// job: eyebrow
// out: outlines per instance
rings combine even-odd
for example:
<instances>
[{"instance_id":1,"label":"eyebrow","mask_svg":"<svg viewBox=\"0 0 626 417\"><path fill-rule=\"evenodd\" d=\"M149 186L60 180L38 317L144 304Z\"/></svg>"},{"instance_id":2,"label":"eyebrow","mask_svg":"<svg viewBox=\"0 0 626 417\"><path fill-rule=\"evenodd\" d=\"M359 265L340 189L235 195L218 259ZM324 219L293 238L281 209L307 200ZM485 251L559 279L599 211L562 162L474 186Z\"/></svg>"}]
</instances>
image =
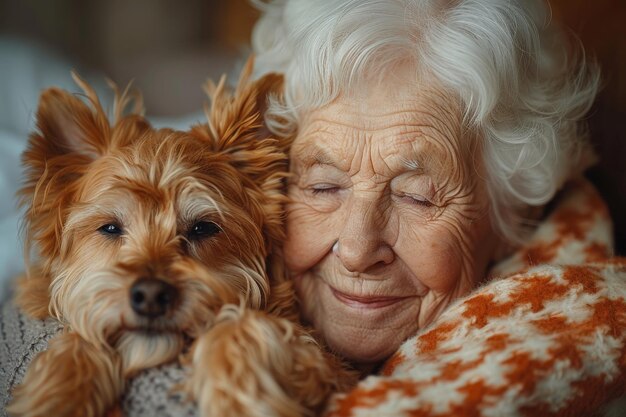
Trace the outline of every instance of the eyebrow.
<instances>
[{"instance_id":1,"label":"eyebrow","mask_svg":"<svg viewBox=\"0 0 626 417\"><path fill-rule=\"evenodd\" d=\"M316 145L308 146L303 149L304 155L300 158L306 169L316 165L329 165L335 167L337 167L336 163L331 157L327 151L323 149Z\"/></svg>"},{"instance_id":2,"label":"eyebrow","mask_svg":"<svg viewBox=\"0 0 626 417\"><path fill-rule=\"evenodd\" d=\"M310 145L303 148L302 151L304 155L301 158L302 163L306 169L310 168L317 165L328 165L339 169L339 167L327 151L317 145ZM401 157L400 161L404 170L411 171L422 174L427 170L422 158L416 157Z\"/></svg>"},{"instance_id":3,"label":"eyebrow","mask_svg":"<svg viewBox=\"0 0 626 417\"><path fill-rule=\"evenodd\" d=\"M423 163L418 160L419 159L402 157L401 161L404 168L405 168L410 171L423 172L424 168Z\"/></svg>"}]
</instances>

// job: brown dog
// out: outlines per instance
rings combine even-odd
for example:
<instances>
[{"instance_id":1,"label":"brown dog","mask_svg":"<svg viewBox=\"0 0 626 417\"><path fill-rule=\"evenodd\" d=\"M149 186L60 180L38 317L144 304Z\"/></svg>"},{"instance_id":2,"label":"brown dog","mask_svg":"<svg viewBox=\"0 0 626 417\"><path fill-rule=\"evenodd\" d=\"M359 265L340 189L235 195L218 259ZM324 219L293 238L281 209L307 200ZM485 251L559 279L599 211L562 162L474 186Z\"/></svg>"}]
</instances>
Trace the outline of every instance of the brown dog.
<instances>
[{"instance_id":1,"label":"brown dog","mask_svg":"<svg viewBox=\"0 0 626 417\"><path fill-rule=\"evenodd\" d=\"M253 82L248 78L253 64L250 60L233 95L226 90L223 82L211 86L212 106L207 112L208 122L187 132L153 129L140 114L141 103L127 116L124 110L131 101L127 91L116 96L114 121L110 123L93 89L75 76L88 102L57 88L43 92L37 114L38 132L32 135L24 159L28 180L21 194L26 207L27 243L36 254L27 278L21 280L16 301L26 313L40 318L51 314L66 325L64 331L51 340L48 349L35 358L7 411L14 416L101 416L115 409L127 378L146 368L177 359L182 354L190 364L190 375L184 387L196 400L203 416L299 416L321 408L329 394L342 386L344 374L337 360L325 353L297 323L297 310L290 282L285 277L280 259L283 230L284 179L287 167L286 144L267 136L259 113L268 95L280 87L281 78L271 75Z\"/></svg>"}]
</instances>

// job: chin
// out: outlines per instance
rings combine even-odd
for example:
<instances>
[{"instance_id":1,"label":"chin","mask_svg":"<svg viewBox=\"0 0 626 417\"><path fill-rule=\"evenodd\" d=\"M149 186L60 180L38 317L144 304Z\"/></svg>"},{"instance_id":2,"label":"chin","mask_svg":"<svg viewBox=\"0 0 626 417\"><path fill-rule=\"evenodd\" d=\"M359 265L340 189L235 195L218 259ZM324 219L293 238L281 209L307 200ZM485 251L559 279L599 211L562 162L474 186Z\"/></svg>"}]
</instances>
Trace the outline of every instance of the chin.
<instances>
[{"instance_id":1,"label":"chin","mask_svg":"<svg viewBox=\"0 0 626 417\"><path fill-rule=\"evenodd\" d=\"M333 328L329 329L322 329L322 334L327 344L331 350L355 364L376 364L390 357L400 346L404 338L398 338L398 334L393 335L389 335L379 329L358 329ZM403 331L397 333L407 333Z\"/></svg>"}]
</instances>

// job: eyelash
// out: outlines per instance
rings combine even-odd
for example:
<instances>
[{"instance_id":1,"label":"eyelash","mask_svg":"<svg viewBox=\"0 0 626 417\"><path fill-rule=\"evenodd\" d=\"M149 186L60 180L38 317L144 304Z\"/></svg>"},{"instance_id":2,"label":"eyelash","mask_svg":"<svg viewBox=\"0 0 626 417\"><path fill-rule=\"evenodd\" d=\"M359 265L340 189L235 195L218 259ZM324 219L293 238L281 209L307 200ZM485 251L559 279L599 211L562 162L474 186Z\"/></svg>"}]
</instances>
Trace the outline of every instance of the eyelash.
<instances>
[{"instance_id":1,"label":"eyelash","mask_svg":"<svg viewBox=\"0 0 626 417\"><path fill-rule=\"evenodd\" d=\"M330 187L326 188L312 188L310 189L313 195L326 194L333 194L339 191L339 187Z\"/></svg>"},{"instance_id":2,"label":"eyelash","mask_svg":"<svg viewBox=\"0 0 626 417\"><path fill-rule=\"evenodd\" d=\"M421 206L428 208L433 206L434 204L428 200L427 199L421 200L417 199L410 195L404 194L398 196L401 198L410 200L409 203L410 204Z\"/></svg>"},{"instance_id":3,"label":"eyelash","mask_svg":"<svg viewBox=\"0 0 626 417\"><path fill-rule=\"evenodd\" d=\"M406 194L402 194L404 195L399 195L399 197L404 199L408 199L410 204L418 206L421 206L425 208L431 208L434 204L427 200L420 200ZM339 191L339 187L330 187L326 188L311 188L312 195L329 194L333 194Z\"/></svg>"}]
</instances>

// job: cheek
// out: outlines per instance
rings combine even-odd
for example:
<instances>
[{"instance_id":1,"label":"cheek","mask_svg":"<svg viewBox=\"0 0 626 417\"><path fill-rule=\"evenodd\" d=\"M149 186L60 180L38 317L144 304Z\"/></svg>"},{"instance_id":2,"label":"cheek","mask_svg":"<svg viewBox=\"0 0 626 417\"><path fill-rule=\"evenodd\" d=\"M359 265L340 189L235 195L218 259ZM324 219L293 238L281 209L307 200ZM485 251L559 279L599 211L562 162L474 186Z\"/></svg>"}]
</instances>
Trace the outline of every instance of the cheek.
<instances>
[{"instance_id":1,"label":"cheek","mask_svg":"<svg viewBox=\"0 0 626 417\"><path fill-rule=\"evenodd\" d=\"M328 252L337 236L332 231L337 229L336 221L327 214L321 213L305 203L293 202L287 207L287 234L284 249L284 255L287 268L294 274L299 274L315 266Z\"/></svg>"},{"instance_id":2,"label":"cheek","mask_svg":"<svg viewBox=\"0 0 626 417\"><path fill-rule=\"evenodd\" d=\"M67 252L60 263L54 269L54 277L50 292L53 311L57 314L72 322L74 329L90 340L97 340L105 331L105 327L118 321L121 313L127 309L128 279L120 276L112 270L120 250L120 246L104 237L91 235L85 236L74 236L70 246L69 241L65 242Z\"/></svg>"},{"instance_id":3,"label":"cheek","mask_svg":"<svg viewBox=\"0 0 626 417\"><path fill-rule=\"evenodd\" d=\"M477 229L468 226L464 227L455 222L438 219L427 225L422 225L418 227L406 225L401 229L405 231L401 236L396 247L397 254L403 259L407 266L420 281L436 293L444 294L474 287L477 281L481 279L486 266L482 255L482 247L487 243L488 237L478 233Z\"/></svg>"},{"instance_id":4,"label":"cheek","mask_svg":"<svg viewBox=\"0 0 626 417\"><path fill-rule=\"evenodd\" d=\"M423 234L420 239L416 241L406 237L399 242L396 251L406 264L413 274L420 282L431 290L437 293L447 293L457 282L461 276L462 269L461 264L462 260L460 255L456 249L454 243L449 241L446 236L441 233L434 233L429 236L428 234Z\"/></svg>"},{"instance_id":5,"label":"cheek","mask_svg":"<svg viewBox=\"0 0 626 417\"><path fill-rule=\"evenodd\" d=\"M73 236L71 241L66 241L63 246L67 253L63 258L63 264L86 271L96 271L110 268L112 264L118 255L121 247L121 243L98 234L98 232L93 232L89 233L78 233Z\"/></svg>"}]
</instances>

